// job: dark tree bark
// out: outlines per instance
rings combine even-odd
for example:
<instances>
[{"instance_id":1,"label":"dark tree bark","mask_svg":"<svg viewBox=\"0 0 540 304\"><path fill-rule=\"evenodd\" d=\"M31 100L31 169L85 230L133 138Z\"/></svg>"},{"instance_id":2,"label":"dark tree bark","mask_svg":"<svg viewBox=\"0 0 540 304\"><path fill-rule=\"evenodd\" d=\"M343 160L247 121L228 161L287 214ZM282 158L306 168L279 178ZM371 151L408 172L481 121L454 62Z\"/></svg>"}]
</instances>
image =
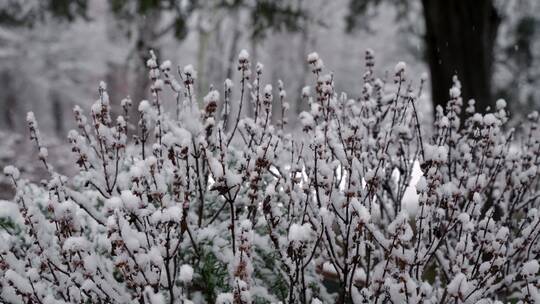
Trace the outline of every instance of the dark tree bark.
<instances>
[{"instance_id":1,"label":"dark tree bark","mask_svg":"<svg viewBox=\"0 0 540 304\"><path fill-rule=\"evenodd\" d=\"M426 30L425 42L432 83L432 96L434 106L445 105L449 98L449 89L452 84L452 75L457 75L462 85L461 90L465 106L469 99L475 99L477 111L484 112L489 105L492 109L494 104L491 85L494 57L494 45L500 20L492 0L422 0Z\"/></svg>"},{"instance_id":2,"label":"dark tree bark","mask_svg":"<svg viewBox=\"0 0 540 304\"><path fill-rule=\"evenodd\" d=\"M63 115L64 111L61 95L52 88L50 92L51 108L51 115L53 119L53 124L55 133L58 138L62 138L65 134L65 128Z\"/></svg>"}]
</instances>

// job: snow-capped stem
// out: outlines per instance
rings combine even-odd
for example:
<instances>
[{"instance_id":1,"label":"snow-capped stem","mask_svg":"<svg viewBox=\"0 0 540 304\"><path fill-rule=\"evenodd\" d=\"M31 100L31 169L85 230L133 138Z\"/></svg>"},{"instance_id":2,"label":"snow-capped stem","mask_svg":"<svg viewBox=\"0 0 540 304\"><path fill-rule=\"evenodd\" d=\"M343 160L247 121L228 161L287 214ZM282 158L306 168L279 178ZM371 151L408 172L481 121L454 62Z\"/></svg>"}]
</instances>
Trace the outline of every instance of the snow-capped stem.
<instances>
[{"instance_id":1,"label":"snow-capped stem","mask_svg":"<svg viewBox=\"0 0 540 304\"><path fill-rule=\"evenodd\" d=\"M506 101L500 100L492 113L474 113L474 102L469 102L464 114L459 80L455 77L446 107L436 107L434 125L424 125L419 103L426 77L422 76L418 92L405 80L406 64L401 62L395 66L393 86L375 76L374 53L366 51L366 69L358 97L336 92L335 75L324 73L324 64L316 52L307 57L315 82L301 90L301 99L309 108L298 115L300 129L287 129L287 99L283 82L277 80L277 87L261 84L263 64L256 64L257 74L252 83L248 52L242 50L238 57L240 102L231 124L230 107L233 85L226 79L222 95L212 87L201 99L193 94L196 70L190 65L178 70L181 84L170 75L171 62L160 63L153 52L147 63L151 80L151 99L138 103L138 129L133 131L126 117L133 102L128 98L121 100L123 115L113 117L105 83L101 83L87 119L80 107L73 108L77 127L67 135L75 160L68 179L54 170L33 114L27 115L30 136L49 174L38 186L25 179L32 171L6 166L4 173L17 189L13 202L0 201L0 303L192 303L243 304L260 303L435 303L450 304L510 302L536 303L540 278L538 258L540 247L540 115L533 111L519 129L507 129ZM275 101L276 121L272 121L273 94L280 94ZM242 112L250 105L255 115L249 118ZM176 104L176 115L166 112L166 106Z\"/></svg>"},{"instance_id":2,"label":"snow-capped stem","mask_svg":"<svg viewBox=\"0 0 540 304\"><path fill-rule=\"evenodd\" d=\"M231 132L227 141L227 146L228 144L229 146L232 141L239 124L241 118L243 103L245 87L245 80L246 82L245 76L245 72L246 71L242 70L241 83L241 87L240 98L237 115L233 128Z\"/></svg>"}]
</instances>

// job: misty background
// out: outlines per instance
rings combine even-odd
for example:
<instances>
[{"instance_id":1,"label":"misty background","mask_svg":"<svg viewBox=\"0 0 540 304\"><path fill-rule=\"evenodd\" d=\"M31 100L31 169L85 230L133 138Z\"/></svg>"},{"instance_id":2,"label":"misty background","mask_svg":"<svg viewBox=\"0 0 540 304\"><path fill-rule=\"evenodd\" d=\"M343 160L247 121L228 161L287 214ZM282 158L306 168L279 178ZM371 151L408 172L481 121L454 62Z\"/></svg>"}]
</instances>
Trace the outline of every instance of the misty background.
<instances>
[{"instance_id":1,"label":"misty background","mask_svg":"<svg viewBox=\"0 0 540 304\"><path fill-rule=\"evenodd\" d=\"M181 67L191 63L199 73L196 82L197 96L201 98L213 87L221 91L224 79L229 78L237 83L237 55L242 48L250 53L252 63L262 62L265 66L262 82L276 85L279 78L283 80L291 108L289 121L291 129L295 127L295 116L305 108L300 99L301 88L314 82L305 58L309 52L317 51L325 63L326 71L334 72L337 92L345 91L351 99L360 96L365 53L368 48L374 51L378 76L391 82L393 67L399 61L407 62L407 79L417 87L422 73L430 75L429 87L420 101L423 121L430 123L434 105L446 103L453 74L459 74L464 99L475 98L480 112L492 106L499 97L507 100L513 125L517 125L524 115L540 108L540 2L536 0L461 0L449 1L427 0L200 0L129 0L0 0L0 167L13 163L26 173L40 171L33 146L27 139L25 113L34 111L47 142L51 156L58 167L71 160L66 134L74 125L72 110L76 104L87 110L98 97L98 85L101 80L106 82L113 107L119 111L121 100L129 95L135 104L149 97L149 80L145 63L152 48L161 60L169 60ZM0 180L0 198L6 198L12 195L2 176ZM174 100L170 98L168 106L172 109Z\"/></svg>"}]
</instances>

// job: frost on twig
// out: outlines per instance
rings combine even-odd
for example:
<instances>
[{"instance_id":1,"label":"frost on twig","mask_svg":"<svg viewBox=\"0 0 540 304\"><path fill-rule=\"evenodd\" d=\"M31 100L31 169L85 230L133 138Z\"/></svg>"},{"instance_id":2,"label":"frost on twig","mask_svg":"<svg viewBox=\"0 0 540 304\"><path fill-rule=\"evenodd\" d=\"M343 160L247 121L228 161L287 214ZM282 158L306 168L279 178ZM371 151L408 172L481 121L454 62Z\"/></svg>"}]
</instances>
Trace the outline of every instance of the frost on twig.
<instances>
[{"instance_id":1,"label":"frost on twig","mask_svg":"<svg viewBox=\"0 0 540 304\"><path fill-rule=\"evenodd\" d=\"M301 92L300 101L308 108L291 125L287 118L290 99L284 82L262 84L263 64L256 64L252 76L250 56L245 50L238 55L239 84L226 79L222 88L212 89L206 96L196 96L197 72L190 64L173 75L170 61L160 62L153 52L147 64L152 85L149 101L122 100L123 115L113 117L105 83L99 84L96 101L86 114L79 106L73 110L77 127L67 136L76 160L77 173L69 178L56 172L48 159L48 153L34 114L29 113L27 119L31 139L36 145L39 158L51 176L39 186L31 183L14 167L8 166L3 171L16 188L17 214L0 213L0 302L5 303L278 303L493 303L498 302L539 303L540 202L540 136L538 112L533 112L518 130L508 129L506 101L500 100L492 113L475 113L474 101L463 103L459 80L454 78L446 107L437 107L432 127L420 124L419 101L427 78L409 79L405 62L396 64L391 84L376 77L374 53L368 49L359 97L336 92L335 75L325 72L324 63L316 52L306 56L314 78ZM127 128L128 114L136 101L138 126ZM176 108L172 115L164 106L171 95ZM252 106L254 115L245 116L243 109ZM297 122L299 130L289 128Z\"/></svg>"}]
</instances>

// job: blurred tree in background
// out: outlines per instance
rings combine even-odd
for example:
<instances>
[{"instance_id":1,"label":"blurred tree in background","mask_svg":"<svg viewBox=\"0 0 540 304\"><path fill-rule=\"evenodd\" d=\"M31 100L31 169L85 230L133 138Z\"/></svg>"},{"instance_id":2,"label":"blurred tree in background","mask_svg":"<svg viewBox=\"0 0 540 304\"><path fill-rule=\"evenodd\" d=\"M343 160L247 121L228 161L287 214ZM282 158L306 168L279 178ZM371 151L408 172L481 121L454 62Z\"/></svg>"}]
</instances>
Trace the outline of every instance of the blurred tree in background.
<instances>
[{"instance_id":1,"label":"blurred tree in background","mask_svg":"<svg viewBox=\"0 0 540 304\"><path fill-rule=\"evenodd\" d=\"M88 5L87 0L55 0L33 1L7 0L0 3L0 60L2 68L1 77L4 81L0 95L0 109L5 120L8 130L20 130L24 99L29 98L28 94L38 87L47 87L45 91L51 103L51 116L55 118L53 129L63 135L65 134L63 119L62 97L59 91L62 84L66 84L68 78L70 83L77 82L78 77L74 75L72 67L65 64L70 58L64 58L66 48L77 48L77 43L70 45L61 45L62 37L60 28L67 23L73 22L77 19L88 20L86 13ZM44 28L42 24L49 25ZM34 77L38 75L44 78ZM43 81L45 77L49 81Z\"/></svg>"},{"instance_id":2,"label":"blurred tree in background","mask_svg":"<svg viewBox=\"0 0 540 304\"><path fill-rule=\"evenodd\" d=\"M462 85L462 95L465 101L475 98L477 111L484 111L494 105L496 98L503 97L520 102L511 106L512 110L517 111L525 104L529 108L537 105L533 100L538 98L538 94L533 94L530 89L533 83L538 77L538 66L534 64L539 56L533 50L539 25L538 18L538 4L533 0L516 1L478 0L473 1L465 0L442 1L434 0L421 0L424 29L422 36L424 43L425 58L430 68L433 106L444 105L448 99L448 88L452 83L452 75L457 75ZM389 3L397 8L399 19L410 14L416 1L394 0L350 0L347 21L347 31L351 32L356 28L369 26L369 16L384 3ZM502 69L506 71L506 81L493 81L493 74ZM509 78L508 73L514 74Z\"/></svg>"},{"instance_id":3,"label":"blurred tree in background","mask_svg":"<svg viewBox=\"0 0 540 304\"><path fill-rule=\"evenodd\" d=\"M198 78L197 95L202 95L216 79L233 78L234 61L239 49L239 42L241 38L251 41L253 58L257 57L257 46L269 32L299 31L306 16L301 8L301 0L206 0L202 1L158 0L112 0L108 1L70 0L23 1L17 0L8 0L0 4L0 26L6 31L0 31L0 46L13 51L4 57L6 61L5 67L10 66L9 62L16 62L30 56L21 54L26 48L16 47L17 44L32 40L29 36L37 34L40 38L38 47L30 51L43 58L50 64L57 64L66 60L65 56L58 59L57 50L68 48L78 43L74 40L64 41L60 38L65 30L74 26L66 26L66 22L91 22L92 18L88 14L91 4L105 7L98 12L107 16L104 23L110 43L93 51L106 59L106 71L103 77L114 86L121 86L110 91L119 96L111 96L116 102L128 94L137 102L148 97L149 80L145 70L145 64L151 48L159 55L164 44L172 40L183 41L190 32L196 32L198 38L196 42ZM54 125L52 129L61 137L66 133L61 119L64 111L62 103L63 96L56 80L49 83L41 82L47 87ZM15 81L7 81L6 86L12 87L4 99L6 106L0 105L5 117L11 117L15 106L20 107L20 94L16 94ZM228 57L225 66L216 69L215 61L209 60L209 47L220 50L220 55ZM62 70L58 72L55 67L45 68L49 80L67 77L66 82L76 77ZM124 46L128 44L125 60L119 62L115 55L109 55L111 46L118 45ZM15 77L18 64L4 69L5 77L22 81L22 75ZM228 22L231 33L230 43L223 41L223 24ZM248 37L241 37L245 32L241 31L242 21L247 19ZM22 41L15 42L12 36L29 35ZM88 43L86 35L79 35L75 40ZM43 35L43 31L51 29L51 36ZM40 31L31 31L39 26L44 28ZM64 45L53 46L56 42L64 42ZM225 74L217 73L213 70L223 70ZM128 79L117 79L126 75L130 75ZM228 52L222 52L228 43ZM132 73L116 73L127 70ZM8 121L10 128L15 126Z\"/></svg>"},{"instance_id":4,"label":"blurred tree in background","mask_svg":"<svg viewBox=\"0 0 540 304\"><path fill-rule=\"evenodd\" d=\"M425 58L429 65L431 77L433 105L445 105L448 99L448 89L452 84L452 75L457 75L462 84L462 95L465 101L473 97L476 101L477 109L483 111L494 104L492 96L491 80L493 68L495 40L500 22L500 18L492 0L480 0L476 1L462 0L449 1L427 0L422 0L422 14L425 28L423 36L425 52ZM349 14L347 18L347 29L351 31L363 24L359 22L369 12L381 4L383 0L349 0ZM412 1L387 0L399 9L401 17L409 12Z\"/></svg>"},{"instance_id":5,"label":"blurred tree in background","mask_svg":"<svg viewBox=\"0 0 540 304\"><path fill-rule=\"evenodd\" d=\"M51 0L33 1L7 0L0 5L0 25L25 26L34 26L36 23L44 21L51 18L55 18L63 20L72 21L79 17L87 18L86 13L88 5L88 0Z\"/></svg>"},{"instance_id":6,"label":"blurred tree in background","mask_svg":"<svg viewBox=\"0 0 540 304\"><path fill-rule=\"evenodd\" d=\"M205 1L153 0L139 0L135 1L117 0L110 0L110 7L119 22L127 29L126 34L130 36L135 36L135 48L132 50L143 63L147 61L150 48L159 53L161 46L158 39L171 33L178 40L186 39L190 28L188 22L193 15L196 25L190 29L198 31L197 61L198 77L197 95L201 96L208 90L211 77L208 72L208 50L212 33L218 33L219 29L226 18L231 18L233 23L238 23L238 17L244 10L249 17L250 38L253 46L270 31L296 31L300 28L299 24L304 16L296 1L282 0L209 0ZM144 70L144 65L139 62L134 62L133 66L139 69L136 74L134 98L138 100L144 99L148 91L149 80ZM232 78L235 57L238 52L238 44L240 37L239 25L234 25L225 78ZM214 78L222 79L224 75L220 75ZM252 53L256 55L256 45ZM215 34L214 39L220 39Z\"/></svg>"},{"instance_id":7,"label":"blurred tree in background","mask_svg":"<svg viewBox=\"0 0 540 304\"><path fill-rule=\"evenodd\" d=\"M496 67L494 83L497 96L514 101L510 105L511 110L515 113L523 112L533 109L539 110L540 92L540 1L532 0L524 0L520 1L514 1L513 5L503 5L505 19L501 25L496 54Z\"/></svg>"},{"instance_id":8,"label":"blurred tree in background","mask_svg":"<svg viewBox=\"0 0 540 304\"><path fill-rule=\"evenodd\" d=\"M169 52L168 57L182 63L194 63L199 75L196 88L199 98L213 85L220 85L225 78L234 79L237 55L241 48L251 47L250 52L254 61L257 57L257 50L269 35L279 33L306 32L307 15L301 0L203 0L199 1L159 0L0 0L0 118L0 128L9 132L0 132L0 138L4 144L0 149L0 168L15 162L24 172L40 168L27 159L34 159L35 150L25 146L29 143L17 134L26 134L25 114L30 110L42 113L40 121L44 132L52 135L47 145L56 159L55 163L61 171L69 153L63 142L67 131L72 128L72 109L74 105L91 102L97 95L96 87L100 80L105 80L108 86L113 111L120 111L120 101L129 95L135 104L148 97L149 80L145 65L149 50ZM1 198L12 197L11 191L3 190ZM304 48L299 59L303 60L310 49ZM130 121L135 123L136 115L131 115ZM6 182L0 176L0 188ZM33 173L33 177L39 179L41 175ZM296 65L303 69L305 65Z\"/></svg>"},{"instance_id":9,"label":"blurred tree in background","mask_svg":"<svg viewBox=\"0 0 540 304\"><path fill-rule=\"evenodd\" d=\"M520 115L540 107L540 0L449 1L411 0L163 0L6 0L0 2L0 129L8 129L1 137L4 144L0 152L0 165L12 163L15 155L20 167L32 167L33 155L20 155L34 153L18 135L27 132L24 118L27 111L42 112L40 122L44 132L62 139L73 125L71 117L73 104L87 104L96 98L98 81L105 80L109 88L113 111L118 111L120 100L130 95L135 104L148 97L148 78L144 66L150 48L181 65L193 63L198 72L196 95L200 98L211 86L219 90L225 77L237 82L236 59L241 48L249 50L252 62L273 63L266 67L262 82L276 85L278 79L283 80L291 108L289 127L294 128L297 115L309 106L301 97L302 90L311 78L309 66L302 63L309 52L318 51L324 58L328 70L336 74L337 92L348 91L352 98L361 94L359 67L364 63L363 55L366 48L374 48L377 62L389 65L378 65L379 72L392 69L395 62L403 60L410 64L409 74L417 76L430 66L433 82L433 98L435 105L447 101L452 74L457 73L462 81L464 98L476 98L481 111L499 97L507 99L514 122L519 122ZM63 141L53 141L48 145L61 162L69 152L63 153ZM425 123L430 120L431 100L421 106ZM252 107L244 107L247 115Z\"/></svg>"},{"instance_id":10,"label":"blurred tree in background","mask_svg":"<svg viewBox=\"0 0 540 304\"><path fill-rule=\"evenodd\" d=\"M352 89L358 76L350 66L360 63L365 48L378 48L362 38L372 36L382 41L390 38L383 33L390 28L400 28L404 34L400 42L390 37L393 49L389 51L389 41L384 41L377 51L377 58L410 61L407 55L423 53L413 64L423 69L418 59L428 63L432 81L432 97L434 105L445 104L454 73L460 77L464 99L476 98L478 111L491 106L497 97L508 98L512 113L539 105L538 77L539 64L538 27L539 3L535 0L465 0L445 1L423 0L338 0L334 1L306 0L74 0L7 0L0 3L0 63L3 82L0 98L0 114L6 118L2 124L13 130L21 130L15 117L36 106L31 103L34 96L40 96L39 106L46 106L52 117L49 129L62 137L70 126L62 123L63 112L70 114L68 105L77 95L92 96L96 88L83 87L89 94L80 94L81 83L90 83L105 79L111 88L113 103L129 94L135 102L147 98L149 81L143 69L149 50L174 52L178 62L193 62L198 72L196 92L199 97L212 86L220 85L223 78L234 78L235 58L241 48L248 48L254 62L269 60L273 62L272 71L286 67L291 68L287 74L279 73L289 85L292 113L298 113L307 106L298 97L310 74L307 67L290 63L305 60L305 55L311 51L328 49L327 62L332 69L348 69L339 83L347 85L347 91L360 94ZM352 40L342 35L360 28L368 30L356 34ZM278 73L271 72L269 82L276 83ZM390 20L395 13L398 22Z\"/></svg>"}]
</instances>

